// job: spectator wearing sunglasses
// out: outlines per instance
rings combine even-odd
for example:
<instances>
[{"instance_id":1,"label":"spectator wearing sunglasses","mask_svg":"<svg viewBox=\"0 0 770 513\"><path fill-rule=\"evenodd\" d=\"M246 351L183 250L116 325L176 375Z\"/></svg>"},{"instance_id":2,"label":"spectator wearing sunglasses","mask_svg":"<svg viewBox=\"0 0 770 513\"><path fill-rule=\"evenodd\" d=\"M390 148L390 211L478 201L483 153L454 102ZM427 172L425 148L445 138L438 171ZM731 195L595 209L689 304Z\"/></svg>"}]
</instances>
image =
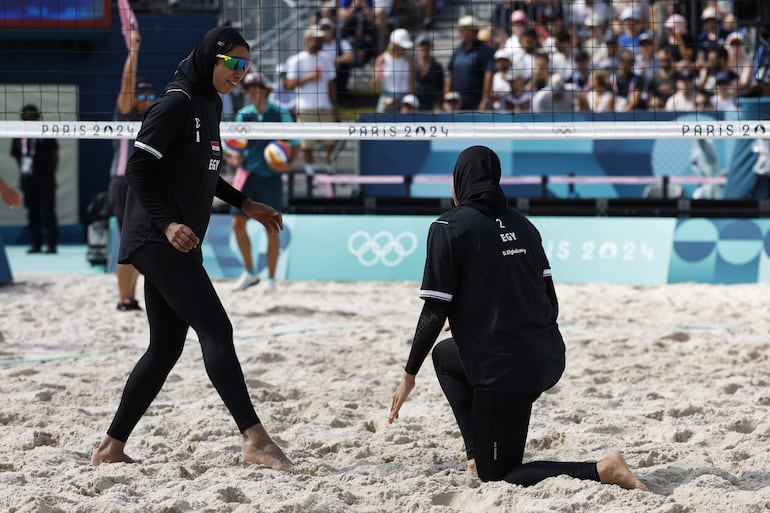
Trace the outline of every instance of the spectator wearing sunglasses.
<instances>
[{"instance_id":1,"label":"spectator wearing sunglasses","mask_svg":"<svg viewBox=\"0 0 770 513\"><path fill-rule=\"evenodd\" d=\"M150 105L155 98L153 86L149 80L137 78L138 61L141 38L139 29L132 29L130 40L131 44L123 68L120 91L117 98L114 114L114 121L141 121L143 113ZM134 150L133 140L127 139L113 140L113 158L110 171L110 181L108 191L108 200L111 212L117 219L118 227L122 229L127 190L127 186L124 178L127 162ZM139 272L130 264L117 264L116 271L119 299L117 306L117 311L136 311L141 309L136 298L136 286Z\"/></svg>"}]
</instances>

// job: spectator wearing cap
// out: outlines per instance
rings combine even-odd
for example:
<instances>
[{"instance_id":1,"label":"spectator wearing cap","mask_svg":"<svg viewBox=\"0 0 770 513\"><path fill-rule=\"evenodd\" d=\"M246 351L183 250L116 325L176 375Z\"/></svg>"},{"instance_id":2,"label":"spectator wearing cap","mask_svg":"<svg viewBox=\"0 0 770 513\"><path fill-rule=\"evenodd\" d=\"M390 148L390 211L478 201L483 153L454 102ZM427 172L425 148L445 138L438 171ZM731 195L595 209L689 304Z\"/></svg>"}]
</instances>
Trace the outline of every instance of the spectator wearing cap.
<instances>
[{"instance_id":1,"label":"spectator wearing cap","mask_svg":"<svg viewBox=\"0 0 770 513\"><path fill-rule=\"evenodd\" d=\"M355 56L354 67L361 67L375 58L378 53L378 33L375 21L374 6L373 0L340 0L337 12L339 29L341 37L348 39L353 47Z\"/></svg>"},{"instance_id":2,"label":"spectator wearing cap","mask_svg":"<svg viewBox=\"0 0 770 513\"><path fill-rule=\"evenodd\" d=\"M726 39L729 34L726 30L721 27L718 16L718 13L715 7L709 6L702 10L701 19L704 28L698 35L695 42L696 52L696 64L700 67L706 65L707 54L710 49L717 46L721 47L724 46Z\"/></svg>"},{"instance_id":3,"label":"spectator wearing cap","mask_svg":"<svg viewBox=\"0 0 770 513\"><path fill-rule=\"evenodd\" d=\"M619 17L622 27L622 31L618 36L618 43L621 50L628 49L635 53L637 50L639 42L638 37L644 32L644 28L638 9L632 6L625 6Z\"/></svg>"},{"instance_id":4,"label":"spectator wearing cap","mask_svg":"<svg viewBox=\"0 0 770 513\"><path fill-rule=\"evenodd\" d=\"M419 99L413 94L409 94L402 97L400 111L403 114L408 114L415 113L421 110Z\"/></svg>"},{"instance_id":5,"label":"spectator wearing cap","mask_svg":"<svg viewBox=\"0 0 770 513\"><path fill-rule=\"evenodd\" d=\"M603 0L575 0L572 2L564 2L566 11L565 15L569 23L573 26L578 28L582 28L587 18L592 15L595 15L597 20L604 24L608 23L611 18L611 9L608 3Z\"/></svg>"},{"instance_id":6,"label":"spectator wearing cap","mask_svg":"<svg viewBox=\"0 0 770 513\"><path fill-rule=\"evenodd\" d=\"M137 73L141 36L138 28L130 31L130 47L123 67L120 90L117 97L113 118L116 121L141 121L144 113L155 98L153 84L147 79L137 78ZM113 141L113 157L110 170L110 180L108 188L108 201L112 214L116 217L119 229L122 227L128 186L125 180L126 165L134 150L133 141L128 139L118 139ZM117 311L133 311L141 309L136 297L136 287L139 274L132 264L117 264L116 269L118 296Z\"/></svg>"},{"instance_id":7,"label":"spectator wearing cap","mask_svg":"<svg viewBox=\"0 0 770 513\"><path fill-rule=\"evenodd\" d=\"M284 164L271 164L264 159L264 150L270 140L249 140L243 153L240 173L243 178L236 180L236 187L252 200L269 205L280 212L282 207L283 193L283 184L281 173L289 172L299 153L299 141L287 141L291 148L290 160ZM268 100L273 87L262 72L248 72L243 79L242 84L250 103L238 111L235 121L252 123L267 122L293 122L293 116L286 110ZM251 244L246 227L248 218L239 208L231 207L232 218L231 223L235 240L240 252L244 269L234 288L240 290L256 285L260 281L255 270ZM280 249L279 234L267 232L267 274L268 279L266 290L271 291L275 290L275 276Z\"/></svg>"},{"instance_id":8,"label":"spectator wearing cap","mask_svg":"<svg viewBox=\"0 0 770 513\"><path fill-rule=\"evenodd\" d=\"M754 62L753 53L747 53L745 47L743 40L743 35L739 32L733 32L726 37L725 46L728 54L727 59L727 68L738 76L738 94L751 88L753 84L753 78Z\"/></svg>"},{"instance_id":9,"label":"spectator wearing cap","mask_svg":"<svg viewBox=\"0 0 770 513\"><path fill-rule=\"evenodd\" d=\"M520 10L516 10L512 13L510 21L511 34L501 47L505 49L513 55L521 50L521 43L520 39L529 27L529 19L524 11Z\"/></svg>"},{"instance_id":10,"label":"spectator wearing cap","mask_svg":"<svg viewBox=\"0 0 770 513\"><path fill-rule=\"evenodd\" d=\"M462 101L462 97L460 93L456 91L449 91L444 94L442 108L443 112L452 113L460 111L464 109Z\"/></svg>"},{"instance_id":11,"label":"spectator wearing cap","mask_svg":"<svg viewBox=\"0 0 770 513\"><path fill-rule=\"evenodd\" d=\"M445 81L445 92L456 91L461 95L463 108L469 110L488 110L492 108L492 104L490 95L494 68L494 53L491 48L478 41L476 36L479 28L479 23L477 19L469 14L458 19L457 27L460 44L454 51L449 61L447 77Z\"/></svg>"},{"instance_id":12,"label":"spectator wearing cap","mask_svg":"<svg viewBox=\"0 0 770 513\"><path fill-rule=\"evenodd\" d=\"M648 97L648 110L660 110L664 109L667 101L676 91L677 73L673 60L671 49L667 47L657 50L656 61L657 65L647 83Z\"/></svg>"},{"instance_id":13,"label":"spectator wearing cap","mask_svg":"<svg viewBox=\"0 0 770 513\"><path fill-rule=\"evenodd\" d=\"M646 108L645 100L646 86L643 78L634 72L635 58L633 52L629 50L622 50L617 71L611 75L610 81L612 90L616 99L615 110L619 112L627 112Z\"/></svg>"},{"instance_id":14,"label":"spectator wearing cap","mask_svg":"<svg viewBox=\"0 0 770 513\"><path fill-rule=\"evenodd\" d=\"M386 103L397 108L403 96L414 93L415 87L414 61L410 51L414 45L407 30L403 28L397 28L391 33L387 49L377 57L374 68L373 83L374 87L382 89L377 106L377 112L385 112ZM386 102L386 98L391 100Z\"/></svg>"},{"instance_id":15,"label":"spectator wearing cap","mask_svg":"<svg viewBox=\"0 0 770 513\"><path fill-rule=\"evenodd\" d=\"M337 106L336 73L334 64L322 50L325 33L316 25L308 27L304 32L305 49L289 58L286 63L287 76L285 82L286 87L297 91L296 109L298 119L304 122L332 122L337 121ZM301 143L306 173L310 174L314 173L314 141L305 140ZM329 140L324 143L326 150L326 163L330 164L332 154L336 145L335 141Z\"/></svg>"},{"instance_id":16,"label":"spectator wearing cap","mask_svg":"<svg viewBox=\"0 0 770 513\"><path fill-rule=\"evenodd\" d=\"M437 107L441 107L441 96L443 95L445 78L443 66L433 57L433 43L430 35L425 32L416 38L417 57L415 64L415 94L419 101L421 110L428 111L432 111Z\"/></svg>"},{"instance_id":17,"label":"spectator wearing cap","mask_svg":"<svg viewBox=\"0 0 770 513\"><path fill-rule=\"evenodd\" d=\"M681 14L675 13L668 17L664 23L665 32L665 36L661 42L661 47L667 47L671 49L675 65L678 70L689 68L693 65L695 58L695 44L694 40L690 34L687 21Z\"/></svg>"},{"instance_id":18,"label":"spectator wearing cap","mask_svg":"<svg viewBox=\"0 0 770 513\"><path fill-rule=\"evenodd\" d=\"M532 100L532 111L536 113L574 112L575 108L576 97L575 90L571 84L566 84L563 78L560 74L555 74L551 76L549 85L535 93Z\"/></svg>"},{"instance_id":19,"label":"spectator wearing cap","mask_svg":"<svg viewBox=\"0 0 770 513\"><path fill-rule=\"evenodd\" d=\"M679 71L676 75L676 92L667 99L665 106L665 110L669 112L688 112L696 110L696 95L695 74L687 69Z\"/></svg>"},{"instance_id":20,"label":"spectator wearing cap","mask_svg":"<svg viewBox=\"0 0 770 513\"><path fill-rule=\"evenodd\" d=\"M325 35L321 52L330 60L334 62L336 75L335 82L336 82L337 98L340 105L349 105L351 101L348 85L350 75L355 59L353 48L347 39L339 37L336 30L336 26L332 19L328 18L323 18L317 23Z\"/></svg>"},{"instance_id":21,"label":"spectator wearing cap","mask_svg":"<svg viewBox=\"0 0 770 513\"><path fill-rule=\"evenodd\" d=\"M637 39L638 45L635 58L634 72L642 77L645 81L645 83L649 83L655 71L659 67L656 58L652 35L648 32L642 32Z\"/></svg>"},{"instance_id":22,"label":"spectator wearing cap","mask_svg":"<svg viewBox=\"0 0 770 513\"><path fill-rule=\"evenodd\" d=\"M505 96L511 93L510 71L512 62L510 52L505 49L498 49L495 53L495 71L493 75L491 95L494 110L501 110L501 99Z\"/></svg>"},{"instance_id":23,"label":"spectator wearing cap","mask_svg":"<svg viewBox=\"0 0 770 513\"><path fill-rule=\"evenodd\" d=\"M589 33L589 37L584 40L582 47L588 55L589 59L593 59L603 47L605 42L605 38L607 34L607 24L596 13L586 16L584 24Z\"/></svg>"},{"instance_id":24,"label":"spectator wearing cap","mask_svg":"<svg viewBox=\"0 0 770 513\"><path fill-rule=\"evenodd\" d=\"M714 110L724 112L733 112L737 111L737 107L735 103L735 99L737 95L737 80L738 76L730 70L726 70L717 74L715 78L715 93L711 97L711 102L714 107Z\"/></svg>"}]
</instances>

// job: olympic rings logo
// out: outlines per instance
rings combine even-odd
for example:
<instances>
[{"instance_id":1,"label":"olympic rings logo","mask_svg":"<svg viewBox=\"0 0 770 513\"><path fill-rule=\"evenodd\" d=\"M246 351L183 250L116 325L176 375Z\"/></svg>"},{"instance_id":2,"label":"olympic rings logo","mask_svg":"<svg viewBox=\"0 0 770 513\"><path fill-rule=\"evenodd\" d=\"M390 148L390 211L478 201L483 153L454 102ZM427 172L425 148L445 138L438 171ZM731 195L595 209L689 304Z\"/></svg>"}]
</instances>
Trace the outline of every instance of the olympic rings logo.
<instances>
[{"instance_id":1,"label":"olympic rings logo","mask_svg":"<svg viewBox=\"0 0 770 513\"><path fill-rule=\"evenodd\" d=\"M356 257L361 265L369 267L374 266L379 262L388 267L398 266L405 257L414 253L417 248L417 236L411 232L402 232L395 236L390 232L384 230L371 235L367 231L359 230L349 236L347 246L349 252Z\"/></svg>"},{"instance_id":2,"label":"olympic rings logo","mask_svg":"<svg viewBox=\"0 0 770 513\"><path fill-rule=\"evenodd\" d=\"M552 127L552 132L557 135L565 135L565 136L574 134L576 132L576 128L574 126L566 125Z\"/></svg>"}]
</instances>

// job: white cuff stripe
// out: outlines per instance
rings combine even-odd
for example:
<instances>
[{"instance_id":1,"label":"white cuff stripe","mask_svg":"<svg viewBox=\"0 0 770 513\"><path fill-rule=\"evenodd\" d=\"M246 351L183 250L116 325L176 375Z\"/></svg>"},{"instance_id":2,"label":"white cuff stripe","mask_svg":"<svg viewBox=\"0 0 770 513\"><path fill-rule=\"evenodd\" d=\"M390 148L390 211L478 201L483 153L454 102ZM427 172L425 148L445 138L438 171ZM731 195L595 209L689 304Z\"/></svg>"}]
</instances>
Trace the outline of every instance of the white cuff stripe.
<instances>
[{"instance_id":1,"label":"white cuff stripe","mask_svg":"<svg viewBox=\"0 0 770 513\"><path fill-rule=\"evenodd\" d=\"M552 273L551 269L544 269L543 272L543 277L552 277Z\"/></svg>"},{"instance_id":2,"label":"white cuff stripe","mask_svg":"<svg viewBox=\"0 0 770 513\"><path fill-rule=\"evenodd\" d=\"M163 157L162 153L161 153L152 147L146 144L139 141L135 141L134 146L139 149L141 149L149 153L159 159Z\"/></svg>"},{"instance_id":3,"label":"white cuff stripe","mask_svg":"<svg viewBox=\"0 0 770 513\"><path fill-rule=\"evenodd\" d=\"M454 295L438 291L430 290L420 290L419 297L423 299L428 298L443 300L448 302L452 300L453 296Z\"/></svg>"}]
</instances>

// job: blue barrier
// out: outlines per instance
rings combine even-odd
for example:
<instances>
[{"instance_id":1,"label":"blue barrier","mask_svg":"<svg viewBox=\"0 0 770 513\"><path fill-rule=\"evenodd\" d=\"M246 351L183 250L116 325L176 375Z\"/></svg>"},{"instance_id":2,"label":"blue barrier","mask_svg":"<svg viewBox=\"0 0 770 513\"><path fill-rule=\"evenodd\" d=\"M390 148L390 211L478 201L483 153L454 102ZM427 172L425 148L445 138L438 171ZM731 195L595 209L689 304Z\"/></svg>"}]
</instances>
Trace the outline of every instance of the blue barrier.
<instances>
[{"instance_id":1,"label":"blue barrier","mask_svg":"<svg viewBox=\"0 0 770 513\"><path fill-rule=\"evenodd\" d=\"M9 283L13 281L11 270L9 264L8 258L6 252L5 245L1 234L0 237L0 284L4 284Z\"/></svg>"}]
</instances>

